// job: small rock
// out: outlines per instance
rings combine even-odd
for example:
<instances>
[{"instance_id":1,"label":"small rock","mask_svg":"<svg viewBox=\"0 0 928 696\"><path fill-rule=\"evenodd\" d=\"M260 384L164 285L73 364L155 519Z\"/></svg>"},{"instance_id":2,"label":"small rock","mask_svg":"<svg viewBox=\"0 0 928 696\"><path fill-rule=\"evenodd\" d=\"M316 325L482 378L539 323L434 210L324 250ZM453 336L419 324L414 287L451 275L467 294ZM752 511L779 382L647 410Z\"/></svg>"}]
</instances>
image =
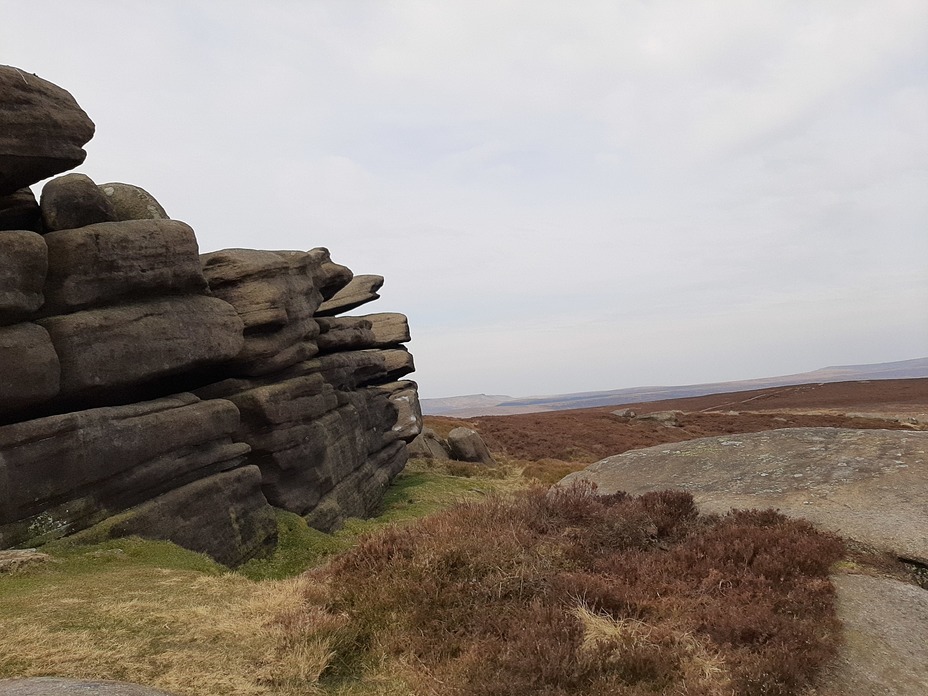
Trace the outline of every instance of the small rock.
<instances>
[{"instance_id":1,"label":"small rock","mask_svg":"<svg viewBox=\"0 0 928 696\"><path fill-rule=\"evenodd\" d=\"M638 416L637 415L637 420L655 421L669 427L679 427L680 425L679 417L684 412L680 411L659 411Z\"/></svg>"},{"instance_id":2,"label":"small rock","mask_svg":"<svg viewBox=\"0 0 928 696\"><path fill-rule=\"evenodd\" d=\"M69 174L51 180L44 186L40 199L41 214L46 231L51 231L78 228L97 223L117 221L116 213L111 202L88 176L81 174Z\"/></svg>"},{"instance_id":3,"label":"small rock","mask_svg":"<svg viewBox=\"0 0 928 696\"><path fill-rule=\"evenodd\" d=\"M112 182L97 186L110 202L119 221L153 219L169 219L167 213L157 200L149 193L140 187L124 183Z\"/></svg>"},{"instance_id":4,"label":"small rock","mask_svg":"<svg viewBox=\"0 0 928 696\"><path fill-rule=\"evenodd\" d=\"M475 430L459 427L452 430L448 436L448 442L451 458L457 461L474 462L492 466L497 465L480 435Z\"/></svg>"},{"instance_id":5,"label":"small rock","mask_svg":"<svg viewBox=\"0 0 928 696\"><path fill-rule=\"evenodd\" d=\"M4 550L0 551L0 574L16 572L31 566L44 564L52 560L51 556L45 553L40 552L35 549L24 549L20 550ZM1 688L0 693L3 693Z\"/></svg>"}]
</instances>

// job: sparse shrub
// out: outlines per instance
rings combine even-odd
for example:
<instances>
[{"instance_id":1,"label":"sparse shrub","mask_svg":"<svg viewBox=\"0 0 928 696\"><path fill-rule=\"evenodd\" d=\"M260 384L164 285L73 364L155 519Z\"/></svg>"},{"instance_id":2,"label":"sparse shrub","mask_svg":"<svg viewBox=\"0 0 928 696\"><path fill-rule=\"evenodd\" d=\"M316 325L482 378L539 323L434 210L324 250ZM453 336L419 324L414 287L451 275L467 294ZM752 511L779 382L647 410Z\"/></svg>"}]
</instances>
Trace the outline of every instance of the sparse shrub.
<instances>
[{"instance_id":1,"label":"sparse shrub","mask_svg":"<svg viewBox=\"0 0 928 696\"><path fill-rule=\"evenodd\" d=\"M837 629L828 569L843 551L839 540L771 511L734 512L725 516L700 517L688 493L665 492L633 497L623 493L598 497L590 484L547 490L537 487L506 498L464 503L413 526L384 530L313 574L328 587L328 612L349 617L350 647L344 640L334 668L352 668L364 660L385 660L404 665L414 692L473 696L678 693L695 694L797 694L835 650Z\"/></svg>"}]
</instances>

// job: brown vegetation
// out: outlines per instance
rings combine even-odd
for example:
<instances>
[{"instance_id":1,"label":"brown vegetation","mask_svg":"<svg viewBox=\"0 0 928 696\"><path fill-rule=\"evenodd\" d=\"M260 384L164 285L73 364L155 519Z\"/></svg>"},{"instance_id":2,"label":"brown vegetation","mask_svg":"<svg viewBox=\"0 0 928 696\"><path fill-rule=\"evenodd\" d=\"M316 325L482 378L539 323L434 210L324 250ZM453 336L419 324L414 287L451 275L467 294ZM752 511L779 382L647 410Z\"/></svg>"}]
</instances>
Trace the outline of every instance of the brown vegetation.
<instances>
[{"instance_id":1,"label":"brown vegetation","mask_svg":"<svg viewBox=\"0 0 928 696\"><path fill-rule=\"evenodd\" d=\"M329 587L329 610L350 617L351 646L343 645L334 670L354 671L361 656L399 666L414 692L468 695L579 694L796 694L834 653L838 635L828 571L843 549L840 540L772 512L735 512L723 517L700 517L688 493L659 492L634 498L623 494L598 497L588 485L562 490L530 489L510 498L462 504L411 527L386 529L314 574Z\"/></svg>"}]
</instances>

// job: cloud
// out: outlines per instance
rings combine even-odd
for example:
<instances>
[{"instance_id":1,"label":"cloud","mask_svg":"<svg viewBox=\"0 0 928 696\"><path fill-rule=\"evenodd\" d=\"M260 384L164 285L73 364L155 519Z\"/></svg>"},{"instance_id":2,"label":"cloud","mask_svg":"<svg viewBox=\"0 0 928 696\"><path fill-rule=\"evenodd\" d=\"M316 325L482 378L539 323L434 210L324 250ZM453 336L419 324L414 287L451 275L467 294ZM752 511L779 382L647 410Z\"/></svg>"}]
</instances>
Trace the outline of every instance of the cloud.
<instances>
[{"instance_id":1,"label":"cloud","mask_svg":"<svg viewBox=\"0 0 928 696\"><path fill-rule=\"evenodd\" d=\"M123 2L43 0L5 5L0 34L3 61L38 73L72 91L99 126L83 171L100 181L125 180L147 188L198 232L201 247L330 248L336 261L387 278L379 308L409 313L423 394L434 396L476 391L524 394L662 382L760 376L833 364L914 357L928 349L924 316L911 313L928 289L928 171L928 6L917 0L736 3L704 0L689 2L342 2Z\"/></svg>"}]
</instances>

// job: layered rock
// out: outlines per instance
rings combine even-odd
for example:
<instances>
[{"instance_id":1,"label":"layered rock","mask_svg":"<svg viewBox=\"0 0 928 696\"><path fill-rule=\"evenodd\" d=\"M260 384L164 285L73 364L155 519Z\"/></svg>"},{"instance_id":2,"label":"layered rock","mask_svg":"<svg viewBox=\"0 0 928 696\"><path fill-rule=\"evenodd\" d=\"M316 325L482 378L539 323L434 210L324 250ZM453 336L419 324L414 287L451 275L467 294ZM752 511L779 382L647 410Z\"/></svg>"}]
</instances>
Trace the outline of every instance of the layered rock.
<instances>
[{"instance_id":1,"label":"layered rock","mask_svg":"<svg viewBox=\"0 0 928 696\"><path fill-rule=\"evenodd\" d=\"M400 379L414 369L411 355L400 345L410 340L406 317L394 313L341 318L333 315L376 299L382 276L358 276L331 260L328 250L290 251L225 250L200 256L194 230L172 219L148 192L126 183L96 184L84 174L68 174L46 183L38 204L26 186L83 160L81 146L92 134L92 126L67 93L19 71L0 67L0 127L0 171L0 350L0 548L35 543L78 532L91 539L129 534L168 539L233 566L270 550L277 535L272 505L303 514L312 525L331 530L349 516L368 514L407 459L406 443L419 433L421 420L415 383ZM28 86L2 90L18 77ZM6 134L20 134L14 148Z\"/></svg>"},{"instance_id":2,"label":"layered rock","mask_svg":"<svg viewBox=\"0 0 928 696\"><path fill-rule=\"evenodd\" d=\"M0 547L36 543L78 531L111 515L186 484L242 465L250 448L232 440L240 421L235 405L221 400L202 401L188 393L153 401L74 412L0 427L0 479L5 485L0 488Z\"/></svg>"},{"instance_id":3,"label":"layered rock","mask_svg":"<svg viewBox=\"0 0 928 696\"><path fill-rule=\"evenodd\" d=\"M237 405L243 417L239 438L253 448L250 460L261 468L265 495L272 504L305 516L313 525L328 531L347 517L367 514L380 498L386 485L406 462L405 442L414 438L422 427L415 383L395 381L414 370L412 357L399 343L408 340L408 328L403 315L384 315L388 319L377 324L384 327L376 336L365 318L344 318L346 327L364 327L348 340L326 343L327 354L307 359L317 353L318 322L325 322L327 333L335 320L314 317L326 294L337 295L339 285L352 276L330 261L327 250L318 249L307 252L260 252L237 250L204 255L202 260L211 288L234 306L244 322L246 347L230 367L242 376L216 383L197 391L204 398L226 398Z\"/></svg>"}]
</instances>

